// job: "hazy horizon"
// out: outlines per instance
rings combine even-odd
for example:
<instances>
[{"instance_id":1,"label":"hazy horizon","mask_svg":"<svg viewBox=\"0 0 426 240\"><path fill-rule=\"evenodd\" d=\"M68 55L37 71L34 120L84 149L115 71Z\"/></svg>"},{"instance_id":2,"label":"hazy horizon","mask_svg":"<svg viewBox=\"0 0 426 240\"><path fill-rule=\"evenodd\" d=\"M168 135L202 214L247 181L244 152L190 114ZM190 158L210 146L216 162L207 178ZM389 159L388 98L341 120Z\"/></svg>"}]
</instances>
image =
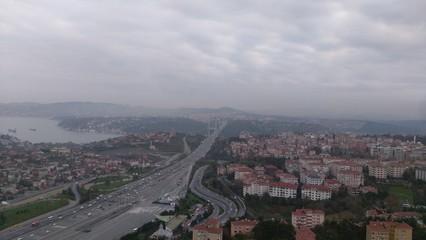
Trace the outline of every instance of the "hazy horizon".
<instances>
[{"instance_id":1,"label":"hazy horizon","mask_svg":"<svg viewBox=\"0 0 426 240\"><path fill-rule=\"evenodd\" d=\"M21 102L50 103L76 101L104 102L157 108L202 107L230 107L248 112L303 117L355 118L366 119L426 119L426 18L424 1L351 1L347 2L325 1L206 1L122 1L108 0L97 2L79 0L71 1L29 1L0 1L0 103Z\"/></svg>"}]
</instances>

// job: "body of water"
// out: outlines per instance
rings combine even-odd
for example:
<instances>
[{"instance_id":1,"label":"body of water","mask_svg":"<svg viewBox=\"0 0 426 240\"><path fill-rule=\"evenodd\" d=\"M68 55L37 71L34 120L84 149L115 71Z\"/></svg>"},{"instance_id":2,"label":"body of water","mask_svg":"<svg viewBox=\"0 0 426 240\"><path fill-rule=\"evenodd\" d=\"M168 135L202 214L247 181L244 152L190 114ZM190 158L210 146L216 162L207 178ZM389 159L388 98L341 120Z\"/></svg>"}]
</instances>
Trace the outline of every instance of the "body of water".
<instances>
[{"instance_id":1,"label":"body of water","mask_svg":"<svg viewBox=\"0 0 426 240\"><path fill-rule=\"evenodd\" d=\"M71 132L58 127L58 121L41 118L19 117L0 117L0 134L6 134L14 136L22 140L26 140L35 143L45 142L60 143L71 142L79 144L102 140L119 136L115 134L109 134L85 132ZM16 130L16 132L10 131L8 130Z\"/></svg>"}]
</instances>

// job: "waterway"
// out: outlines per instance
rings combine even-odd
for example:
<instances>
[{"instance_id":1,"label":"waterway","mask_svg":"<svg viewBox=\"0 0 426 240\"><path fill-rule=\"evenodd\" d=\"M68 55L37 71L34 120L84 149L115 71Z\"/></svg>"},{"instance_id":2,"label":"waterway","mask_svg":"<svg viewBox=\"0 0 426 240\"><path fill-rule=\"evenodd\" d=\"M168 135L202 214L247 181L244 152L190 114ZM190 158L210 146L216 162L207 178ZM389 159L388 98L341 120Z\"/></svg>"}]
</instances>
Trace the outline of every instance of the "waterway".
<instances>
[{"instance_id":1,"label":"waterway","mask_svg":"<svg viewBox=\"0 0 426 240\"><path fill-rule=\"evenodd\" d=\"M79 144L103 140L119 136L115 134L110 134L87 132L73 132L62 129L58 125L59 122L55 120L41 118L21 117L0 117L0 134L8 134L16 137L21 140L25 140L34 143L46 142L57 143L73 142ZM16 132L10 131L8 130L16 130Z\"/></svg>"}]
</instances>

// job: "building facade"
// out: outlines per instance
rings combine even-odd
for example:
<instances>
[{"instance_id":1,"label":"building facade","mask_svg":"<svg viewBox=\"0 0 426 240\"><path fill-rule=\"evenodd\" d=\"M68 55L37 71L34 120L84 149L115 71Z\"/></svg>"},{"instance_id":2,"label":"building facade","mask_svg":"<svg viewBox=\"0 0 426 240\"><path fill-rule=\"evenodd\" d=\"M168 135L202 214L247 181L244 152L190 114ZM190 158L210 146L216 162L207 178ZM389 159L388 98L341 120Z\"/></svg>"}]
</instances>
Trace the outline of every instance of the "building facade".
<instances>
[{"instance_id":1,"label":"building facade","mask_svg":"<svg viewBox=\"0 0 426 240\"><path fill-rule=\"evenodd\" d=\"M306 198L314 201L319 200L323 200L330 199L331 197L332 189L328 187L321 185L303 185L302 188L301 194L302 198Z\"/></svg>"},{"instance_id":2,"label":"building facade","mask_svg":"<svg viewBox=\"0 0 426 240\"><path fill-rule=\"evenodd\" d=\"M256 220L249 220L245 219L245 220L236 221L232 221L231 224L231 236L233 237L237 234L241 234L245 235L250 234L254 227L257 225L258 221Z\"/></svg>"},{"instance_id":3,"label":"building facade","mask_svg":"<svg viewBox=\"0 0 426 240\"><path fill-rule=\"evenodd\" d=\"M193 240L222 240L223 233L223 229L220 226L219 219L209 218L202 223L195 226L194 225L193 232Z\"/></svg>"},{"instance_id":4,"label":"building facade","mask_svg":"<svg viewBox=\"0 0 426 240\"><path fill-rule=\"evenodd\" d=\"M302 209L296 209L296 211L292 212L292 224L294 228L304 228L302 227L310 228L314 227L318 225L322 225L324 221L324 213L322 210Z\"/></svg>"},{"instance_id":5,"label":"building facade","mask_svg":"<svg viewBox=\"0 0 426 240\"><path fill-rule=\"evenodd\" d=\"M290 198L296 198L297 193L297 189L298 185L296 184L287 183L279 182L273 182L268 186L270 186L269 191L269 195L273 197Z\"/></svg>"},{"instance_id":6,"label":"building facade","mask_svg":"<svg viewBox=\"0 0 426 240\"><path fill-rule=\"evenodd\" d=\"M412 240L412 227L405 223L390 222L372 221L367 225L366 234L366 240Z\"/></svg>"}]
</instances>

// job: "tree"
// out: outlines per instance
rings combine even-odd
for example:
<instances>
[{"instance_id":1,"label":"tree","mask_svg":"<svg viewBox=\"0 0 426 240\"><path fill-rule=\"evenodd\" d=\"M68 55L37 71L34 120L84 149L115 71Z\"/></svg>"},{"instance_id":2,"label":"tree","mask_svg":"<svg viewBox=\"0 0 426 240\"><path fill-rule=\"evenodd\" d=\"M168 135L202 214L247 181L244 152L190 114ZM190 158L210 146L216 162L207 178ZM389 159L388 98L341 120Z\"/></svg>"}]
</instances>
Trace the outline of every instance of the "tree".
<instances>
[{"instance_id":1,"label":"tree","mask_svg":"<svg viewBox=\"0 0 426 240\"><path fill-rule=\"evenodd\" d=\"M277 220L270 220L266 221L263 221L259 222L253 230L254 236L256 240L262 240L266 239L271 240L294 240L295 238L295 233L294 229L292 225L281 222Z\"/></svg>"},{"instance_id":2,"label":"tree","mask_svg":"<svg viewBox=\"0 0 426 240\"><path fill-rule=\"evenodd\" d=\"M6 223L6 219L3 213L0 213L0 226L1 226Z\"/></svg>"},{"instance_id":3,"label":"tree","mask_svg":"<svg viewBox=\"0 0 426 240\"><path fill-rule=\"evenodd\" d=\"M322 226L316 226L313 230L317 235L317 240L339 240L343 239L348 240L352 240L365 239L365 226L360 226L353 223L352 221L346 219L340 222L332 221L325 221Z\"/></svg>"},{"instance_id":4,"label":"tree","mask_svg":"<svg viewBox=\"0 0 426 240\"><path fill-rule=\"evenodd\" d=\"M415 173L415 169L413 168L409 168L405 170L402 176L404 180L406 180L410 182L411 183L415 184L416 182Z\"/></svg>"}]
</instances>

